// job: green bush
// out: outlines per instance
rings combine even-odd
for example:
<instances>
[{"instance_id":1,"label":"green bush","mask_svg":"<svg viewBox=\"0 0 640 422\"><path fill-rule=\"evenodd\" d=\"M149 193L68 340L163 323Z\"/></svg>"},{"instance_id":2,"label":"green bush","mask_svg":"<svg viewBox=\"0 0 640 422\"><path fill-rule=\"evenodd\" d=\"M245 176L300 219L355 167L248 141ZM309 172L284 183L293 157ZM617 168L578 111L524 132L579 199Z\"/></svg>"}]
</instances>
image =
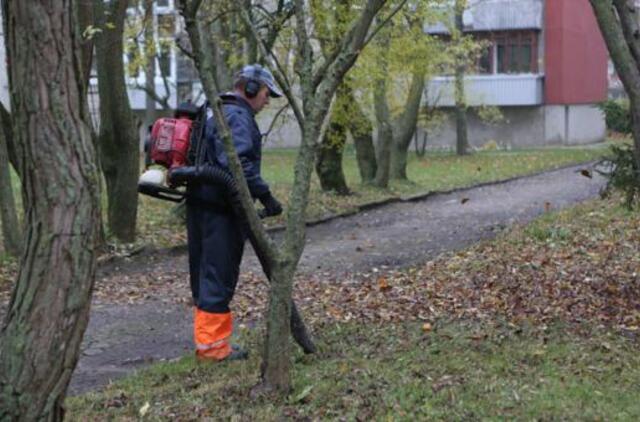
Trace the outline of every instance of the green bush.
<instances>
[{"instance_id":1,"label":"green bush","mask_svg":"<svg viewBox=\"0 0 640 422\"><path fill-rule=\"evenodd\" d=\"M625 196L625 203L627 208L631 209L640 202L640 170L634 156L632 146L623 144L624 145L613 145L609 156L604 161L607 169L599 172L609 179L602 195L606 195L613 189L621 191Z\"/></svg>"},{"instance_id":2,"label":"green bush","mask_svg":"<svg viewBox=\"0 0 640 422\"><path fill-rule=\"evenodd\" d=\"M605 116L606 125L609 130L627 134L631 133L631 117L629 109L629 102L626 100L608 100L603 102L599 103L598 107L604 112Z\"/></svg>"}]
</instances>

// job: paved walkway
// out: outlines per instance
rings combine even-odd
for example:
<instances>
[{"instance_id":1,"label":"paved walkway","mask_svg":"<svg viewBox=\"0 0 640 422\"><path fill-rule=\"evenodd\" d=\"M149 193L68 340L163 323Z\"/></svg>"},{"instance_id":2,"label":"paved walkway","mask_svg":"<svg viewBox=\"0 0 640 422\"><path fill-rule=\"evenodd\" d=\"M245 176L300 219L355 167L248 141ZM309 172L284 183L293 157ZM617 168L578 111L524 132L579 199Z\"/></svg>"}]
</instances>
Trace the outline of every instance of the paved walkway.
<instances>
[{"instance_id":1,"label":"paved walkway","mask_svg":"<svg viewBox=\"0 0 640 422\"><path fill-rule=\"evenodd\" d=\"M301 273L321 271L336 274L352 271L365 270L378 266L405 267L434 257L441 252L463 248L482 239L490 238L503 229L517 222L526 222L548 210L556 210L595 197L605 181L593 171L593 178L583 177L579 171L586 166L576 166L507 182L433 196L421 201L391 204L352 216L336 219L309 229L307 245L299 267ZM71 394L98 388L106 383L150 362L175 358L191 351L191 311L188 306L150 300L141 305L94 305L92 310L90 323L84 339L82 356L72 379ZM185 253L173 251L151 259L143 256L118 265L117 270L125 272L130 278L145 274L151 266L165 265L166 269L188 271ZM244 270L257 270L257 259L249 250L242 265Z\"/></svg>"}]
</instances>

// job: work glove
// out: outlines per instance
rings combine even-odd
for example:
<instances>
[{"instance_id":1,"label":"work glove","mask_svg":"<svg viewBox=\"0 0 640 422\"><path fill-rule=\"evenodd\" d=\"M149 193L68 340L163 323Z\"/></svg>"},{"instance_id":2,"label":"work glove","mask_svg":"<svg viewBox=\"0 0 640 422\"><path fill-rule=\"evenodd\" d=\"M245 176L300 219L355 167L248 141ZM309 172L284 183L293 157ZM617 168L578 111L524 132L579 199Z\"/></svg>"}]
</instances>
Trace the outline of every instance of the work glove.
<instances>
[{"instance_id":1,"label":"work glove","mask_svg":"<svg viewBox=\"0 0 640 422\"><path fill-rule=\"evenodd\" d=\"M282 205L280 203L269 191L258 198L265 208L259 212L259 216L262 218L275 216L280 215L283 211Z\"/></svg>"}]
</instances>

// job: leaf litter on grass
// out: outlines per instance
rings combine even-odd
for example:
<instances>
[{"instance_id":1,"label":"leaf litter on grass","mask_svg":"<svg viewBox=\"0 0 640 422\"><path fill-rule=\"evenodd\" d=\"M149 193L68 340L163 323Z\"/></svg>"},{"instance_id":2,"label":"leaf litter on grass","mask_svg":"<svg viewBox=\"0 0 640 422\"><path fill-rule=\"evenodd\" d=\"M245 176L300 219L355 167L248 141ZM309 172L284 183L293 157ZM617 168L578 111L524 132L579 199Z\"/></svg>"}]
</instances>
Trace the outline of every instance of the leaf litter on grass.
<instances>
[{"instance_id":1,"label":"leaf litter on grass","mask_svg":"<svg viewBox=\"0 0 640 422\"><path fill-rule=\"evenodd\" d=\"M546 324L557 319L572 322L589 321L613 326L633 332L640 330L640 215L623 211L612 202L595 201L571 210L549 215L526 226L515 227L496 240L483 242L465 250L445 254L422 265L400 270L379 268L338 278L328 271L295 277L294 298L308 323L315 325L337 322L390 322L421 321L430 325L440 318L485 319L499 317L514 323ZM168 301L190 304L187 269L181 271L149 273L138 277L117 274L97 281L95 300L133 303L153 297ZM261 274L246 272L241 275L233 306L239 320L248 321L262 318L268 296L266 278Z\"/></svg>"}]
</instances>

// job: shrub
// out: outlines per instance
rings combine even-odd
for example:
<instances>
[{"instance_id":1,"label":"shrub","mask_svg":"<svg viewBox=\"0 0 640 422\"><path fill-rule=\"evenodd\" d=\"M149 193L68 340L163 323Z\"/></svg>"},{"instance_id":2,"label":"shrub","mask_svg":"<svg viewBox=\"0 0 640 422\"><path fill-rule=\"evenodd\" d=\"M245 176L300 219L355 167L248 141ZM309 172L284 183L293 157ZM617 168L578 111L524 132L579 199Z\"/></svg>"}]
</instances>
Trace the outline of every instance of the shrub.
<instances>
[{"instance_id":1,"label":"shrub","mask_svg":"<svg viewBox=\"0 0 640 422\"><path fill-rule=\"evenodd\" d=\"M611 148L611 154L604 160L605 166L605 170L600 172L608 179L607 184L603 192L603 196L608 195L612 189L620 190L625 196L625 204L627 208L631 209L640 202L640 170L633 154L633 147L629 145L624 144L622 145L613 145Z\"/></svg>"},{"instance_id":2,"label":"shrub","mask_svg":"<svg viewBox=\"0 0 640 422\"><path fill-rule=\"evenodd\" d=\"M606 125L609 130L627 134L631 133L631 117L629 107L629 102L626 100L608 100L603 102L599 103L598 107L604 112L605 116Z\"/></svg>"}]
</instances>

